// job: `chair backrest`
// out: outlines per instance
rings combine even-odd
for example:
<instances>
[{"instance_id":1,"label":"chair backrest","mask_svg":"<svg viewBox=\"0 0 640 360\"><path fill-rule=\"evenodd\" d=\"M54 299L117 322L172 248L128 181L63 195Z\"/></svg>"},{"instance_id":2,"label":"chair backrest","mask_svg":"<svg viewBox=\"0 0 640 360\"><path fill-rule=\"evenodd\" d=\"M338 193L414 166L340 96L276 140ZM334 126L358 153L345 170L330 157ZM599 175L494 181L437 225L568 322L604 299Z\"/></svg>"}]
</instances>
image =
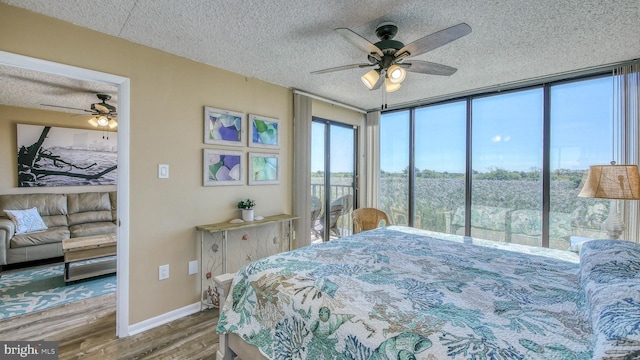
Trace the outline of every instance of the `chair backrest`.
<instances>
[{"instance_id":1,"label":"chair backrest","mask_svg":"<svg viewBox=\"0 0 640 360\"><path fill-rule=\"evenodd\" d=\"M311 198L311 221L314 221L321 217L320 216L322 212L322 204L321 200L317 197L313 196Z\"/></svg>"},{"instance_id":2,"label":"chair backrest","mask_svg":"<svg viewBox=\"0 0 640 360\"><path fill-rule=\"evenodd\" d=\"M330 207L329 213L330 217L330 227L333 227L337 221L338 217L339 217L351 211L353 204L353 199L352 195L344 195L331 202Z\"/></svg>"},{"instance_id":3,"label":"chair backrest","mask_svg":"<svg viewBox=\"0 0 640 360\"><path fill-rule=\"evenodd\" d=\"M354 233L358 233L362 231L374 229L381 226L387 226L391 225L388 215L384 211L374 208L361 208L353 211L352 216L354 227ZM384 224L380 223L384 219Z\"/></svg>"}]
</instances>

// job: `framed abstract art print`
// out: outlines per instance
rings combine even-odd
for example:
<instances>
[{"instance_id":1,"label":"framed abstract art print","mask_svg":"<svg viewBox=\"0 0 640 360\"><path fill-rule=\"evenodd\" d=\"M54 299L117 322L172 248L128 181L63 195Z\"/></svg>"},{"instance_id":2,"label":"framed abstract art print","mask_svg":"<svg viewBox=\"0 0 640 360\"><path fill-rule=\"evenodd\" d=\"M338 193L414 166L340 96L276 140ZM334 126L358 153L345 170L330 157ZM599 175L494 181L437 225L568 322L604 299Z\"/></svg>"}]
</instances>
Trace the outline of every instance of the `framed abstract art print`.
<instances>
[{"instance_id":1,"label":"framed abstract art print","mask_svg":"<svg viewBox=\"0 0 640 360\"><path fill-rule=\"evenodd\" d=\"M233 185L244 185L244 171L243 166L245 157L243 151L233 151L213 149L204 149L203 160L203 186Z\"/></svg>"},{"instance_id":2,"label":"framed abstract art print","mask_svg":"<svg viewBox=\"0 0 640 360\"><path fill-rule=\"evenodd\" d=\"M245 113L236 112L204 106L204 142L207 144L212 144L238 146L244 146L245 142L246 132L243 123Z\"/></svg>"},{"instance_id":3,"label":"framed abstract art print","mask_svg":"<svg viewBox=\"0 0 640 360\"><path fill-rule=\"evenodd\" d=\"M280 170L279 155L270 153L249 153L249 185L255 185L280 184Z\"/></svg>"},{"instance_id":4,"label":"framed abstract art print","mask_svg":"<svg viewBox=\"0 0 640 360\"><path fill-rule=\"evenodd\" d=\"M250 147L255 147L276 149L280 149L280 120L257 115L249 114L249 123L248 127L250 132L250 135L248 139Z\"/></svg>"}]
</instances>

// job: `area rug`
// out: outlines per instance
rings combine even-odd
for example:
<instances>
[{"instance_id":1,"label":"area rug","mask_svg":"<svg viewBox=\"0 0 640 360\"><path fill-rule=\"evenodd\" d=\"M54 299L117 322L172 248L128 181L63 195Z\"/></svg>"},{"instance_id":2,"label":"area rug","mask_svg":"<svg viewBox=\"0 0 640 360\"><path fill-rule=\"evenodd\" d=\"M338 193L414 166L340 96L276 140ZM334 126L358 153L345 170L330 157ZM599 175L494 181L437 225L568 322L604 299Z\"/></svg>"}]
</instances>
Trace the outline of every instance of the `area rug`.
<instances>
[{"instance_id":1,"label":"area rug","mask_svg":"<svg viewBox=\"0 0 640 360\"><path fill-rule=\"evenodd\" d=\"M62 305L73 302L111 293L116 291L116 274L98 277L70 283L66 285L63 278L64 264L53 265L4 274L0 279L0 319L4 319Z\"/></svg>"}]
</instances>

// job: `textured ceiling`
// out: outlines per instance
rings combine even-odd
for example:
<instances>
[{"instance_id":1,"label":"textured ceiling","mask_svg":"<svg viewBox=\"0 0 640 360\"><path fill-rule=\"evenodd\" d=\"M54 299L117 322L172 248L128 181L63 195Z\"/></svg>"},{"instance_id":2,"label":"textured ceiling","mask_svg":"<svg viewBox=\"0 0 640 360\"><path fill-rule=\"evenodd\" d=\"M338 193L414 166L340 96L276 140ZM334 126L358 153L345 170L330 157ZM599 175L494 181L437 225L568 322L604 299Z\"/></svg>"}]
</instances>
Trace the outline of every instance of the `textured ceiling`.
<instances>
[{"instance_id":1,"label":"textured ceiling","mask_svg":"<svg viewBox=\"0 0 640 360\"><path fill-rule=\"evenodd\" d=\"M462 22L469 24L474 32L458 40L415 58L452 66L459 69L453 76L446 77L409 73L400 90L387 95L389 106L417 101L607 64L628 60L640 57L640 0L401 0L353 1L336 0L222 1L190 0L0 0L4 3L24 8L95 30L264 81L305 91L367 110L380 108L381 91L368 91L358 79L366 70L357 69L312 76L311 71L344 65L366 62L366 55L342 38L333 29L346 26L372 42L378 41L373 32L382 21L394 21L399 29L395 39L406 44L424 36ZM66 84L60 89L88 86L92 84ZM2 100L8 92L0 89ZM66 106L83 107L87 105L75 104Z\"/></svg>"}]
</instances>

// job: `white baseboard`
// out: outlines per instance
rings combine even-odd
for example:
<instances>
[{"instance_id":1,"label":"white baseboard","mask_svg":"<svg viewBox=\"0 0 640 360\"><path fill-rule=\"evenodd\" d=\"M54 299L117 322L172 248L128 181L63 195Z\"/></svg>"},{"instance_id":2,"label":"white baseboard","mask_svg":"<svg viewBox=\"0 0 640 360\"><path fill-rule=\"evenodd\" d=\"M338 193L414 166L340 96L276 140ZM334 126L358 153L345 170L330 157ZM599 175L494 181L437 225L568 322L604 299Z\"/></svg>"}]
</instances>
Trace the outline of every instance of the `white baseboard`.
<instances>
[{"instance_id":1,"label":"white baseboard","mask_svg":"<svg viewBox=\"0 0 640 360\"><path fill-rule=\"evenodd\" d=\"M199 302L180 308L158 316L151 318L129 326L128 329L128 335L131 336L165 324L178 319L198 312L201 310L201 306L200 302Z\"/></svg>"}]
</instances>

